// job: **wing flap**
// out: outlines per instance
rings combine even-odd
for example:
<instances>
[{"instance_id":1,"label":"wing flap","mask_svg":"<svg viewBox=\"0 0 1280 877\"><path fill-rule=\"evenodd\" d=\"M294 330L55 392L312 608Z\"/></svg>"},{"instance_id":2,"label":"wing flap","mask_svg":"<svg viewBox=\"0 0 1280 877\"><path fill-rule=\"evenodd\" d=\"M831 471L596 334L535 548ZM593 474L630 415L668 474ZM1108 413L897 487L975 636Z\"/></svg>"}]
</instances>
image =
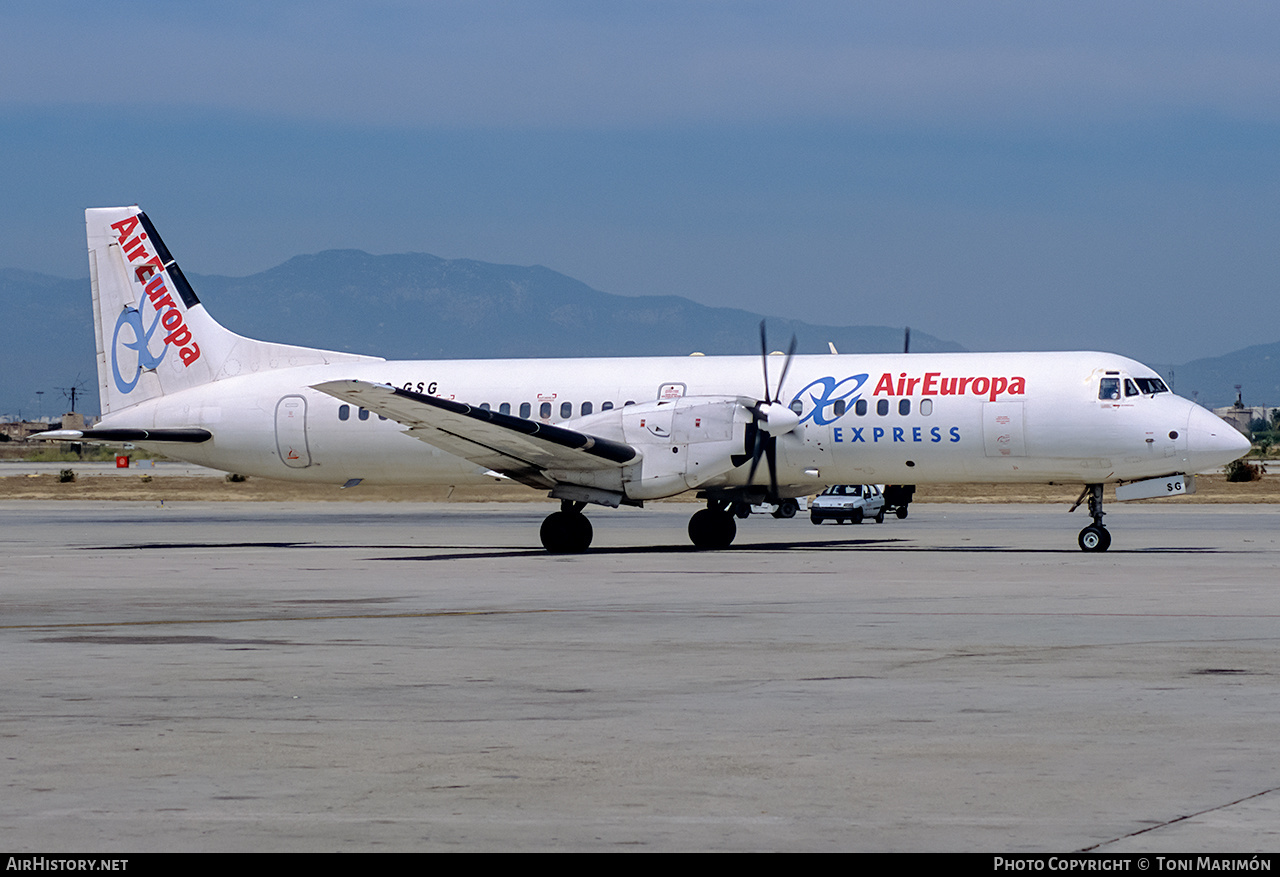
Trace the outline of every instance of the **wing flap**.
<instances>
[{"instance_id":1,"label":"wing flap","mask_svg":"<svg viewBox=\"0 0 1280 877\"><path fill-rule=\"evenodd\" d=\"M591 471L618 469L639 461L640 453L628 444L423 394L385 384L354 380L319 383L312 388L394 420L406 427L405 433L429 444L537 488L553 486L556 480L544 474L546 470Z\"/></svg>"}]
</instances>

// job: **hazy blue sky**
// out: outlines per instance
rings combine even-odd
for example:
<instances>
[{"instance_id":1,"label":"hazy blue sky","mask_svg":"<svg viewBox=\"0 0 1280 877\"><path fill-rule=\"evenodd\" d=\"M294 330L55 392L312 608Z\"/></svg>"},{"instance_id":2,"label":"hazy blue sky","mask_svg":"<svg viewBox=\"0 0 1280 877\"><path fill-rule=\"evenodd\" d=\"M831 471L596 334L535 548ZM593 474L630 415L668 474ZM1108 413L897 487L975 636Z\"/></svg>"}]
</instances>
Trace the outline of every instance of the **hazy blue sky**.
<instances>
[{"instance_id":1,"label":"hazy blue sky","mask_svg":"<svg viewBox=\"0 0 1280 877\"><path fill-rule=\"evenodd\" d=\"M826 323L908 325L977 349L1101 348L1172 363L1280 339L1280 4L1261 2L651 2L68 2L9 2L0 5L0 266L84 277L83 207L137 203L147 210L188 272L248 275L300 253L343 247L545 265L617 294L671 294Z\"/></svg>"}]
</instances>

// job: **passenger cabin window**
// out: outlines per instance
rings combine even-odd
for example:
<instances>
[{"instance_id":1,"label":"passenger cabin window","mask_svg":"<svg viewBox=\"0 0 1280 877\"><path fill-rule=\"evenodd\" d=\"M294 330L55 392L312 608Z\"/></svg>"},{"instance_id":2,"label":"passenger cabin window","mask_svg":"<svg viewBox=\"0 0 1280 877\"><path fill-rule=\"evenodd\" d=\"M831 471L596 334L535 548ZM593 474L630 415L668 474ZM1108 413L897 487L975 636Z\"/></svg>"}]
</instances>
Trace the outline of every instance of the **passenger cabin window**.
<instances>
[{"instance_id":1,"label":"passenger cabin window","mask_svg":"<svg viewBox=\"0 0 1280 877\"><path fill-rule=\"evenodd\" d=\"M880 399L877 403L877 414L880 416L886 416L889 412L889 403L887 399Z\"/></svg>"},{"instance_id":2,"label":"passenger cabin window","mask_svg":"<svg viewBox=\"0 0 1280 877\"><path fill-rule=\"evenodd\" d=\"M344 404L339 406L338 411L338 419L341 421L347 421L350 416L350 405Z\"/></svg>"},{"instance_id":3,"label":"passenger cabin window","mask_svg":"<svg viewBox=\"0 0 1280 877\"><path fill-rule=\"evenodd\" d=\"M573 408L572 403L566 401L561 404L560 409L560 415L561 419L568 419L572 417Z\"/></svg>"},{"instance_id":4,"label":"passenger cabin window","mask_svg":"<svg viewBox=\"0 0 1280 877\"><path fill-rule=\"evenodd\" d=\"M868 409L868 402L864 399L858 399L855 404L855 412L857 416L866 416Z\"/></svg>"},{"instance_id":5,"label":"passenger cabin window","mask_svg":"<svg viewBox=\"0 0 1280 877\"><path fill-rule=\"evenodd\" d=\"M521 404L519 410L519 416L524 419L529 419L531 412L531 403L526 402Z\"/></svg>"},{"instance_id":6,"label":"passenger cabin window","mask_svg":"<svg viewBox=\"0 0 1280 877\"><path fill-rule=\"evenodd\" d=\"M898 407L898 413L902 416L910 415L911 403L910 399L900 399Z\"/></svg>"},{"instance_id":7,"label":"passenger cabin window","mask_svg":"<svg viewBox=\"0 0 1280 877\"><path fill-rule=\"evenodd\" d=\"M367 409L360 408L358 414L359 419L363 421L367 421L369 419L370 413Z\"/></svg>"},{"instance_id":8,"label":"passenger cabin window","mask_svg":"<svg viewBox=\"0 0 1280 877\"><path fill-rule=\"evenodd\" d=\"M844 415L847 409L846 401L842 399L835 401L833 407L834 413L836 417Z\"/></svg>"},{"instance_id":9,"label":"passenger cabin window","mask_svg":"<svg viewBox=\"0 0 1280 877\"><path fill-rule=\"evenodd\" d=\"M611 410L614 408L614 404L610 401L604 401L601 406L601 412Z\"/></svg>"},{"instance_id":10,"label":"passenger cabin window","mask_svg":"<svg viewBox=\"0 0 1280 877\"><path fill-rule=\"evenodd\" d=\"M1120 379L1116 377L1103 377L1100 382L1099 399L1108 401L1113 400L1118 400L1121 398L1120 391Z\"/></svg>"},{"instance_id":11,"label":"passenger cabin window","mask_svg":"<svg viewBox=\"0 0 1280 877\"><path fill-rule=\"evenodd\" d=\"M490 403L486 402L482 402L479 406L481 410L489 411L491 408Z\"/></svg>"},{"instance_id":12,"label":"passenger cabin window","mask_svg":"<svg viewBox=\"0 0 1280 877\"><path fill-rule=\"evenodd\" d=\"M543 402L540 406L540 417L544 419L549 419L551 416L552 407L550 402Z\"/></svg>"},{"instance_id":13,"label":"passenger cabin window","mask_svg":"<svg viewBox=\"0 0 1280 877\"><path fill-rule=\"evenodd\" d=\"M797 398L792 401L789 406L790 410L799 415L803 413L803 402Z\"/></svg>"},{"instance_id":14,"label":"passenger cabin window","mask_svg":"<svg viewBox=\"0 0 1280 877\"><path fill-rule=\"evenodd\" d=\"M499 404L499 410L498 408L500 414L509 415L511 410L510 403L504 402Z\"/></svg>"},{"instance_id":15,"label":"passenger cabin window","mask_svg":"<svg viewBox=\"0 0 1280 877\"><path fill-rule=\"evenodd\" d=\"M591 402L588 401L581 404L580 409L581 416L586 416L591 414L593 410L593 406Z\"/></svg>"},{"instance_id":16,"label":"passenger cabin window","mask_svg":"<svg viewBox=\"0 0 1280 877\"><path fill-rule=\"evenodd\" d=\"M920 415L925 416L932 415L933 399L926 398L921 400L918 410Z\"/></svg>"}]
</instances>

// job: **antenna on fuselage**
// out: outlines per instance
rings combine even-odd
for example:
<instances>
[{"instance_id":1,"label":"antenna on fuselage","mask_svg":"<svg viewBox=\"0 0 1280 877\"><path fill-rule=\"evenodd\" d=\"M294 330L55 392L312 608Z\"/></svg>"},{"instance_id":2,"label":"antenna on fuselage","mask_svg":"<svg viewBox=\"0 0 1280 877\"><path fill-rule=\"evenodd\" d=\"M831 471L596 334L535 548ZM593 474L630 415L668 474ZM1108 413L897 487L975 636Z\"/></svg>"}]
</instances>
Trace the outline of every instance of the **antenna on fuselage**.
<instances>
[{"instance_id":1,"label":"antenna on fuselage","mask_svg":"<svg viewBox=\"0 0 1280 877\"><path fill-rule=\"evenodd\" d=\"M905 328L904 337L904 354L909 353L910 339L910 330L909 326Z\"/></svg>"}]
</instances>

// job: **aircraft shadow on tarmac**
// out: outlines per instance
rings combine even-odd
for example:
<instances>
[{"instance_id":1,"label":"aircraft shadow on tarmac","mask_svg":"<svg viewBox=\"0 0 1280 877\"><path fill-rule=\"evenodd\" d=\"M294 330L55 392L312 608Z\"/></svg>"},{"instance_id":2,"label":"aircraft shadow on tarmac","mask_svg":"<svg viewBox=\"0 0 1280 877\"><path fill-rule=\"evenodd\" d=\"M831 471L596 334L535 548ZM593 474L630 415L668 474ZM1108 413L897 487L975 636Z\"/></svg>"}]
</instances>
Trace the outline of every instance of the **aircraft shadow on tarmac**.
<instances>
[{"instance_id":1,"label":"aircraft shadow on tarmac","mask_svg":"<svg viewBox=\"0 0 1280 877\"><path fill-rule=\"evenodd\" d=\"M1080 556L1075 548L1030 548L995 545L941 546L924 546L904 538L880 539L847 539L798 542L776 542L740 543L722 551L739 553L755 551L778 552L851 551L906 551L914 553L1061 554ZM404 561L438 561L527 557L580 558L599 556L707 553L690 544L594 547L584 554L548 555L543 548L495 549L484 546L455 545L427 548L436 553L373 557L369 560ZM290 549L294 548L393 551L424 551L425 545L387 545L265 541L261 542L161 542L84 546L80 550L156 550L262 548ZM1242 552L1209 547L1184 546L1152 547L1112 550L1107 554L1229 554Z\"/></svg>"},{"instance_id":2,"label":"aircraft shadow on tarmac","mask_svg":"<svg viewBox=\"0 0 1280 877\"><path fill-rule=\"evenodd\" d=\"M1021 548L992 545L960 546L921 546L904 539L868 540L789 543L743 543L722 550L727 553L766 552L860 551L899 551L918 553L1038 554L1080 556L1080 552L1073 548ZM531 557L577 558L593 556L706 553L705 549L681 545L668 546L592 547L588 553L577 555L549 555L544 551L535 549L495 550L481 549L423 555L377 557L370 560L405 561L437 561L496 558ZM1174 547L1153 547L1125 550L1111 550L1108 554L1223 554L1240 553L1215 548L1178 546Z\"/></svg>"}]
</instances>

